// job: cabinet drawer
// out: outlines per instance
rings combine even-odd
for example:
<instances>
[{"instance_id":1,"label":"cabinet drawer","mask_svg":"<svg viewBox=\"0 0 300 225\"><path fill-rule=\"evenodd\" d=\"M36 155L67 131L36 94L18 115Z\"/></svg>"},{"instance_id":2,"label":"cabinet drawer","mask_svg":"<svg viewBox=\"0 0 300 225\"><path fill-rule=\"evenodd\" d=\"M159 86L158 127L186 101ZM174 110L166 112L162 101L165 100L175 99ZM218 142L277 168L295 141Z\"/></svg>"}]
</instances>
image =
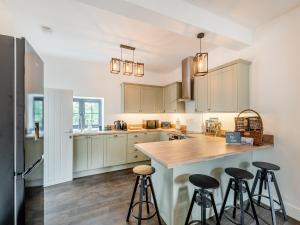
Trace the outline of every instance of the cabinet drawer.
<instances>
[{"instance_id":1,"label":"cabinet drawer","mask_svg":"<svg viewBox=\"0 0 300 225\"><path fill-rule=\"evenodd\" d=\"M128 146L128 153L135 153L140 151L133 146Z\"/></svg>"},{"instance_id":2,"label":"cabinet drawer","mask_svg":"<svg viewBox=\"0 0 300 225\"><path fill-rule=\"evenodd\" d=\"M146 156L142 153L138 151L139 152L129 153L127 155L127 162L129 163L143 161L148 160L148 157Z\"/></svg>"},{"instance_id":3,"label":"cabinet drawer","mask_svg":"<svg viewBox=\"0 0 300 225\"><path fill-rule=\"evenodd\" d=\"M133 144L142 143L144 142L144 133L132 133L128 134L128 147L132 147L135 145Z\"/></svg>"}]
</instances>

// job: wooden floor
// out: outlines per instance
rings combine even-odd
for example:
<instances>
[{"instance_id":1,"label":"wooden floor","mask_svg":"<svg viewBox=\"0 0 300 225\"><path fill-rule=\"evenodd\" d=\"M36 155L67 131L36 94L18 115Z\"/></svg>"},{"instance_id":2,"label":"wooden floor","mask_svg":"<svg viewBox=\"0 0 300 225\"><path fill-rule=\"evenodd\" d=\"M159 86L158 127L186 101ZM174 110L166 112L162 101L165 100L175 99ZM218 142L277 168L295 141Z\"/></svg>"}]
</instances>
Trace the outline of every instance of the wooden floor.
<instances>
[{"instance_id":1,"label":"wooden floor","mask_svg":"<svg viewBox=\"0 0 300 225\"><path fill-rule=\"evenodd\" d=\"M36 188L31 189L27 191L27 225L114 225L128 225L136 224L136 220L132 218L129 223L125 221L133 186L135 181L135 177L130 170L124 170L120 171L76 179L74 181L46 188L43 190ZM300 222L290 219L285 224L279 215L277 224L294 225L300 225ZM259 215L270 222L269 212L264 210L258 210ZM156 217L148 221L143 221L142 224L149 225L158 225ZM221 223L225 225L233 224L224 218ZM44 212L40 204L44 199ZM245 224L252 224L250 220ZM260 224L266 224L262 220Z\"/></svg>"}]
</instances>

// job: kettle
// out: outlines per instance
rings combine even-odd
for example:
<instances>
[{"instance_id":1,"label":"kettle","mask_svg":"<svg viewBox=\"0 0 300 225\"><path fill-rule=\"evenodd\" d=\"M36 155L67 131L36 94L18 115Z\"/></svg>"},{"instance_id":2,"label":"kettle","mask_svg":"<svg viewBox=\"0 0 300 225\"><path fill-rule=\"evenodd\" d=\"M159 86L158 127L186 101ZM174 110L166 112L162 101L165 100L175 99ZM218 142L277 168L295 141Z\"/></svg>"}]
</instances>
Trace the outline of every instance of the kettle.
<instances>
[{"instance_id":1,"label":"kettle","mask_svg":"<svg viewBox=\"0 0 300 225\"><path fill-rule=\"evenodd\" d=\"M127 130L127 123L123 121L121 121L121 129L123 130Z\"/></svg>"},{"instance_id":2,"label":"kettle","mask_svg":"<svg viewBox=\"0 0 300 225\"><path fill-rule=\"evenodd\" d=\"M121 130L122 129L121 122L120 120L116 120L118 121L114 121L114 126L115 130Z\"/></svg>"}]
</instances>

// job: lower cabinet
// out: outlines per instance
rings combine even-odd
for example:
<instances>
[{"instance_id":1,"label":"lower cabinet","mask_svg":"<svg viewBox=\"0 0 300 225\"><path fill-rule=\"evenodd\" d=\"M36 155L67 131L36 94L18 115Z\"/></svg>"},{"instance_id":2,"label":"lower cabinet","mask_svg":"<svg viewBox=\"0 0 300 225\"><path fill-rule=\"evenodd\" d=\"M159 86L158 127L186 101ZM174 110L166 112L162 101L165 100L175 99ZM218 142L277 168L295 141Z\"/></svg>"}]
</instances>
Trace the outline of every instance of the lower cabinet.
<instances>
[{"instance_id":1,"label":"lower cabinet","mask_svg":"<svg viewBox=\"0 0 300 225\"><path fill-rule=\"evenodd\" d=\"M138 143L154 142L162 140L168 140L168 134L162 132L158 132L152 131L150 132L140 132L124 134L104 134L89 136L75 136L73 139L74 152L73 157L73 172L79 172L103 168L103 167L118 166L123 164L130 163L139 162L149 160L149 158L133 146Z\"/></svg>"},{"instance_id":2,"label":"lower cabinet","mask_svg":"<svg viewBox=\"0 0 300 225\"><path fill-rule=\"evenodd\" d=\"M106 135L106 147L104 153L104 166L114 166L124 164L126 163L126 156L127 138L127 134L115 134L113 135Z\"/></svg>"},{"instance_id":3,"label":"lower cabinet","mask_svg":"<svg viewBox=\"0 0 300 225\"><path fill-rule=\"evenodd\" d=\"M73 164L74 168L73 171L76 172L84 171L86 170L102 168L104 164L103 162L104 146L104 137L99 135L100 136L79 136L74 138L74 153Z\"/></svg>"}]
</instances>

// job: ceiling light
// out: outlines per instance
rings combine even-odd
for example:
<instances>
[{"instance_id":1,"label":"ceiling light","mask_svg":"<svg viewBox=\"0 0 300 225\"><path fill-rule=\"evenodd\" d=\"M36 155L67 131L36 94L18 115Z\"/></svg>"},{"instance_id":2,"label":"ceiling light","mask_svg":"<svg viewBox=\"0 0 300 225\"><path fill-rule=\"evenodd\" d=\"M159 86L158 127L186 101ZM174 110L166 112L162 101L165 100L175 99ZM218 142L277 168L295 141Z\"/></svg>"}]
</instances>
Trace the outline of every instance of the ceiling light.
<instances>
[{"instance_id":1,"label":"ceiling light","mask_svg":"<svg viewBox=\"0 0 300 225\"><path fill-rule=\"evenodd\" d=\"M135 68L135 76L140 77L144 76L144 63L141 63L137 62Z\"/></svg>"},{"instance_id":2,"label":"ceiling light","mask_svg":"<svg viewBox=\"0 0 300 225\"><path fill-rule=\"evenodd\" d=\"M116 74L120 73L120 64L121 60L117 58L113 58L111 59L110 68L110 72Z\"/></svg>"},{"instance_id":3,"label":"ceiling light","mask_svg":"<svg viewBox=\"0 0 300 225\"><path fill-rule=\"evenodd\" d=\"M204 33L199 33L196 37L200 39L200 52L196 54L193 61L194 61L194 76L205 76L208 72L208 53L202 53L201 50L201 40L204 36Z\"/></svg>"},{"instance_id":4,"label":"ceiling light","mask_svg":"<svg viewBox=\"0 0 300 225\"><path fill-rule=\"evenodd\" d=\"M121 71L121 61L123 64L123 72L122 70L123 75L125 75L129 76L133 74L138 77L140 77L144 76L144 63L134 62L134 54L135 48L133 47L121 44L120 46L121 52L121 57L120 59L116 58L112 58L110 64L110 72L114 74L119 74ZM128 59L123 60L123 49L126 49L132 51L132 59L130 60L126 60Z\"/></svg>"}]
</instances>

